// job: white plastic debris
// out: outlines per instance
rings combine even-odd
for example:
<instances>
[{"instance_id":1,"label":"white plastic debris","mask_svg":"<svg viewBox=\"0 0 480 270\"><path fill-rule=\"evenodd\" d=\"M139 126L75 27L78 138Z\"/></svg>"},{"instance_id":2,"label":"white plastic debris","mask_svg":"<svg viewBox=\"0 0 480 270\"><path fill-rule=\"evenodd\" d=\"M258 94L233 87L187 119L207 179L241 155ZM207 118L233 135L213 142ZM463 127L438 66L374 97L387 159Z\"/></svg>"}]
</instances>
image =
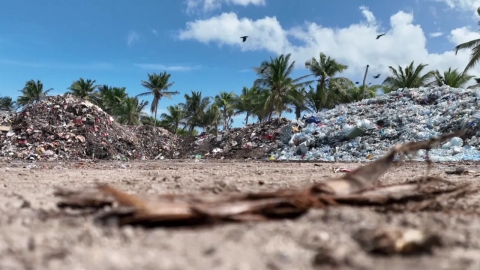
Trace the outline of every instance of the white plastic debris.
<instances>
[{"instance_id":1,"label":"white plastic debris","mask_svg":"<svg viewBox=\"0 0 480 270\"><path fill-rule=\"evenodd\" d=\"M353 103L339 105L330 110L324 110L314 115L306 116L302 119L313 116L320 119L320 123L300 124L304 127L300 132L293 134L282 134L285 145L272 154L276 160L299 160L348 161L352 162L374 160L386 154L394 145L414 141L427 140L434 137L462 129L469 129L469 136L464 140L455 138L428 152L432 161L442 161L480 160L480 151L478 151L480 131L480 89L460 89L443 86L441 87L424 87L416 89L401 89L387 94ZM426 151L419 151L416 156L410 157L415 160L425 160ZM299 151L298 147L303 142L308 148L308 152ZM299 125L299 119L292 122Z\"/></svg>"}]
</instances>

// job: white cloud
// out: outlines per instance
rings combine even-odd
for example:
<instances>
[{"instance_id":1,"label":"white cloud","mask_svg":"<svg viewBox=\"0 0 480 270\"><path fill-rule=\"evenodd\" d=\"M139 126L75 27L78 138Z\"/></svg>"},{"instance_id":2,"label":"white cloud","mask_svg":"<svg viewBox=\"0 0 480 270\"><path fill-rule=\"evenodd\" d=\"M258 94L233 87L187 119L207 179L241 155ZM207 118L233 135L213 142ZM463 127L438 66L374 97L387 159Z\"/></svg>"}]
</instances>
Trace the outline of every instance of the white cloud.
<instances>
[{"instance_id":1,"label":"white cloud","mask_svg":"<svg viewBox=\"0 0 480 270\"><path fill-rule=\"evenodd\" d=\"M368 7L364 6L360 6L360 9L362 13L366 19L368 24L375 24L376 22L376 20L372 12L370 11L369 11Z\"/></svg>"},{"instance_id":2,"label":"white cloud","mask_svg":"<svg viewBox=\"0 0 480 270\"><path fill-rule=\"evenodd\" d=\"M438 2L442 2L449 6L451 8L453 8L467 11L469 10L476 11L477 9L480 5L480 0L435 0Z\"/></svg>"},{"instance_id":3,"label":"white cloud","mask_svg":"<svg viewBox=\"0 0 480 270\"><path fill-rule=\"evenodd\" d=\"M154 35L157 36L158 35L158 31L155 29L153 29L151 30Z\"/></svg>"},{"instance_id":4,"label":"white cloud","mask_svg":"<svg viewBox=\"0 0 480 270\"><path fill-rule=\"evenodd\" d=\"M437 2L441 2L445 4L452 9L463 11L471 14L470 18L475 21L478 21L479 17L478 16L477 10L480 6L480 0L436 0ZM428 0L426 1L430 1L432 0Z\"/></svg>"},{"instance_id":5,"label":"white cloud","mask_svg":"<svg viewBox=\"0 0 480 270\"><path fill-rule=\"evenodd\" d=\"M253 5L258 6L262 6L266 5L266 0L187 0L187 13L200 9L204 12L207 12L215 10L221 8L222 4L239 5L244 6Z\"/></svg>"},{"instance_id":6,"label":"white cloud","mask_svg":"<svg viewBox=\"0 0 480 270\"><path fill-rule=\"evenodd\" d=\"M168 71L188 71L196 69L200 69L201 67L200 65L194 66L180 66L182 65L174 66L168 66L161 64L153 64L146 63L142 64L135 64L135 66L145 69L163 70Z\"/></svg>"},{"instance_id":7,"label":"white cloud","mask_svg":"<svg viewBox=\"0 0 480 270\"><path fill-rule=\"evenodd\" d=\"M138 34L134 31L130 31L127 37L127 45L130 47L136 42L140 40L140 35Z\"/></svg>"},{"instance_id":8,"label":"white cloud","mask_svg":"<svg viewBox=\"0 0 480 270\"><path fill-rule=\"evenodd\" d=\"M239 48L242 52L264 50L277 55L291 53L292 59L296 61L296 67L304 67L305 61L313 57L318 58L321 51L350 67L345 73L346 76L358 76L363 73L365 65L369 64L371 73L381 73L383 78L388 72L388 66L408 65L412 61L429 64L428 68L434 69L445 70L451 67L463 70L469 59L470 51L460 51L456 56L453 50L458 43L475 38L480 38L480 35L465 28L454 29L449 34L449 39L452 43L452 50L441 53L430 53L426 47L427 39L423 30L420 25L414 23L412 14L400 11L390 17L390 26L381 26L376 22L374 14L362 6L361 11L365 17L364 21L340 29L324 27L315 23L306 22L303 26L299 26L284 30L276 17L266 17L255 21L248 18L238 18L235 13L226 13L203 20L198 20L187 23L186 28L179 33L179 39L184 40L196 40L202 43L215 43L221 46L231 46ZM469 71L474 75L480 75L480 66ZM243 44L240 39L241 35L248 35L249 39ZM293 45L291 39L295 39L302 45ZM377 40L375 36L381 33L387 34Z\"/></svg>"},{"instance_id":9,"label":"white cloud","mask_svg":"<svg viewBox=\"0 0 480 270\"><path fill-rule=\"evenodd\" d=\"M454 44L458 44L466 42L471 40L478 39L480 38L480 34L479 33L470 31L467 27L460 27L462 28L457 28L451 31L451 35L449 36L449 40Z\"/></svg>"},{"instance_id":10,"label":"white cloud","mask_svg":"<svg viewBox=\"0 0 480 270\"><path fill-rule=\"evenodd\" d=\"M443 35L443 33L441 32L432 32L434 33L429 33L429 36L433 38L435 37L439 37Z\"/></svg>"}]
</instances>

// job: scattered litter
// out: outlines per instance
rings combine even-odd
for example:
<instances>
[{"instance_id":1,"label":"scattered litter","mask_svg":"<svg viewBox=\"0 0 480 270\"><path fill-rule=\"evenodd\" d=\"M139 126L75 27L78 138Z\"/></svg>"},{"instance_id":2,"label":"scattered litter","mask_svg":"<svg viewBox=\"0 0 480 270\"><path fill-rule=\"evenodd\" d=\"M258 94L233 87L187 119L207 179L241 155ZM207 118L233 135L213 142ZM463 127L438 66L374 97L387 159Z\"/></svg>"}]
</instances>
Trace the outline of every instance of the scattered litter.
<instances>
[{"instance_id":1,"label":"scattered litter","mask_svg":"<svg viewBox=\"0 0 480 270\"><path fill-rule=\"evenodd\" d=\"M345 168L333 168L333 172L335 173L342 172L351 172L352 170Z\"/></svg>"}]
</instances>

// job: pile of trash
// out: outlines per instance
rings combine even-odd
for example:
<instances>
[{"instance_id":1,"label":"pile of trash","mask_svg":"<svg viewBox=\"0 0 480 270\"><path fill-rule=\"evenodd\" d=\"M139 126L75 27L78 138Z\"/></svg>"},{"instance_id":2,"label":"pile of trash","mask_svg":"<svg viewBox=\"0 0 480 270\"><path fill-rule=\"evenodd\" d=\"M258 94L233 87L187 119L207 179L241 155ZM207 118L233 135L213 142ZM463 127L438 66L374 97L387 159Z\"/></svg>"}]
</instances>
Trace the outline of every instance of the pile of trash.
<instances>
[{"instance_id":1,"label":"pile of trash","mask_svg":"<svg viewBox=\"0 0 480 270\"><path fill-rule=\"evenodd\" d=\"M290 126L290 122L285 118L275 118L270 121L248 125L242 128L234 128L227 131L219 131L217 135L203 133L196 137L182 138L180 143L183 148L178 156L180 158L189 158L193 157L197 158L243 159L247 158L258 159L262 159L269 156L268 154L279 147L285 147L282 141L291 137L292 133Z\"/></svg>"},{"instance_id":2,"label":"pile of trash","mask_svg":"<svg viewBox=\"0 0 480 270\"><path fill-rule=\"evenodd\" d=\"M15 112L5 111L0 111L0 142L2 142L6 140L7 136L7 134L11 134L10 129L11 131L11 124L13 120L12 120L15 116Z\"/></svg>"},{"instance_id":3,"label":"pile of trash","mask_svg":"<svg viewBox=\"0 0 480 270\"><path fill-rule=\"evenodd\" d=\"M131 133L136 135L138 139L139 144L139 148L137 152L141 154L141 159L169 159L177 157L180 153L176 150L179 146L178 141L178 137L173 134L167 130L161 127L156 127L145 125L141 126L128 126L126 127Z\"/></svg>"},{"instance_id":4,"label":"pile of trash","mask_svg":"<svg viewBox=\"0 0 480 270\"><path fill-rule=\"evenodd\" d=\"M290 126L294 134L288 138L284 137L282 143L287 146L272 153L273 158L281 160L303 160L340 161L353 162L375 160L383 155L396 144L401 144L411 141L426 140L443 134L462 129L468 129L467 135L462 138L457 137L429 152L430 158L434 161L480 160L479 142L480 128L480 89L460 89L443 86L441 87L426 87L415 89L399 89L391 93L349 104L341 104L330 110L323 110L317 114L305 116L301 119L293 121ZM426 152L422 150L415 154L407 157L414 160L425 160Z\"/></svg>"},{"instance_id":5,"label":"pile of trash","mask_svg":"<svg viewBox=\"0 0 480 270\"><path fill-rule=\"evenodd\" d=\"M220 131L216 135L205 133L195 137L184 137L176 136L163 128L147 126L122 126L96 105L69 94L49 97L35 104L27 106L20 112L0 112L0 157L36 160L75 159L141 159L204 158L292 160L344 161L349 162L377 160L395 145L415 141L425 140L462 129L469 131L462 138L456 137L429 152L432 161L480 160L479 142L480 128L480 89L460 89L444 86L412 89L401 89L384 95L354 103L346 104L292 121L282 118L276 118L264 123L251 124L246 127ZM414 160L424 160L427 154L423 149L416 154L407 157Z\"/></svg>"},{"instance_id":6,"label":"pile of trash","mask_svg":"<svg viewBox=\"0 0 480 270\"><path fill-rule=\"evenodd\" d=\"M0 110L0 136L4 133L8 132L11 128L11 124L13 120L12 120L15 116L16 115L15 112L8 111L4 111Z\"/></svg>"},{"instance_id":7,"label":"pile of trash","mask_svg":"<svg viewBox=\"0 0 480 270\"><path fill-rule=\"evenodd\" d=\"M64 95L52 96L39 102L27 106L10 120L11 127L3 136L0 141L0 155L9 158L17 158L34 160L39 159L51 160L58 159L133 159L142 156L138 151L140 145L138 139L134 134L118 123L98 106L69 94Z\"/></svg>"}]
</instances>

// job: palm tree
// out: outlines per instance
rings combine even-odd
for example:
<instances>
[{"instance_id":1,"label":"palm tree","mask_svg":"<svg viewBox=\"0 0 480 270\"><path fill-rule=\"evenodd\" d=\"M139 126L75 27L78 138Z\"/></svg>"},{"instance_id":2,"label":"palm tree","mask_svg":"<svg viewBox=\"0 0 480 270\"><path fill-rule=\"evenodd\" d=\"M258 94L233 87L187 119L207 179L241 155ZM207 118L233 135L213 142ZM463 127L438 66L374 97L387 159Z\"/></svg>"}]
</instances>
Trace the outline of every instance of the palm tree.
<instances>
[{"instance_id":1,"label":"palm tree","mask_svg":"<svg viewBox=\"0 0 480 270\"><path fill-rule=\"evenodd\" d=\"M246 114L244 125L248 125L248 122L249 118L253 113L255 109L259 105L261 100L259 98L259 89L255 87L247 88L249 87L243 87L241 94L234 100L235 115L238 115L244 113Z\"/></svg>"},{"instance_id":2,"label":"palm tree","mask_svg":"<svg viewBox=\"0 0 480 270\"><path fill-rule=\"evenodd\" d=\"M328 78L334 77L339 73L344 72L348 67L348 66L337 62L334 58L327 57L322 51L319 56L319 61L313 57L311 60L305 62L305 67L311 71L314 76L319 78L318 83L320 90L324 88L327 82Z\"/></svg>"},{"instance_id":3,"label":"palm tree","mask_svg":"<svg viewBox=\"0 0 480 270\"><path fill-rule=\"evenodd\" d=\"M128 94L125 87L113 87L106 85L102 85L104 86L98 87L98 98L100 105L104 111L110 114L115 114L115 111L128 96Z\"/></svg>"},{"instance_id":4,"label":"palm tree","mask_svg":"<svg viewBox=\"0 0 480 270\"><path fill-rule=\"evenodd\" d=\"M444 71L443 75L438 71L440 70L436 70L434 74L434 81L430 84L438 86L447 85L454 88L461 88L473 78L475 77L471 75L469 75L464 72L461 73L457 71L457 69L452 70L450 67L447 71Z\"/></svg>"},{"instance_id":5,"label":"palm tree","mask_svg":"<svg viewBox=\"0 0 480 270\"><path fill-rule=\"evenodd\" d=\"M305 62L305 67L311 71L312 75L318 78L316 88L310 90L308 94L309 106L313 111L317 112L324 108L329 108L338 103L335 99L344 99L347 95L347 89L350 88L353 83L348 79L341 77L336 78L336 75L345 71L349 66L340 63L321 52L318 60L313 57L311 60ZM336 93L332 93L333 90Z\"/></svg>"},{"instance_id":6,"label":"palm tree","mask_svg":"<svg viewBox=\"0 0 480 270\"><path fill-rule=\"evenodd\" d=\"M210 133L213 132L213 134L218 135L218 128L219 124L222 119L222 113L218 105L219 104L213 103L214 104L210 105L203 115L202 119L200 121L200 126L207 130L206 131ZM209 127L213 126L213 130Z\"/></svg>"},{"instance_id":7,"label":"palm tree","mask_svg":"<svg viewBox=\"0 0 480 270\"><path fill-rule=\"evenodd\" d=\"M303 82L301 81L310 76L309 74L295 79L291 78L291 74L294 68L295 61L290 62L290 58L291 54L284 55L282 54L274 59L270 57L270 61L263 61L259 67L254 68L259 78L254 81L254 86L259 88L262 91L268 91L268 97L264 106L269 120L275 112L280 116L287 108L285 104L286 97L291 89L307 85L312 83L312 81Z\"/></svg>"},{"instance_id":8,"label":"palm tree","mask_svg":"<svg viewBox=\"0 0 480 270\"><path fill-rule=\"evenodd\" d=\"M459 50L470 49L472 53L471 54L469 63L465 66L464 73L468 71L470 69L476 66L478 62L480 59L480 38L479 38L457 45L455 48L455 54L457 54ZM477 15L479 15L480 17L480 8L478 8L477 11Z\"/></svg>"},{"instance_id":9,"label":"palm tree","mask_svg":"<svg viewBox=\"0 0 480 270\"><path fill-rule=\"evenodd\" d=\"M392 75L387 77L382 84L385 86L385 92L387 93L395 90L401 88L416 88L424 86L429 84L429 80L433 78L435 73L432 70L422 75L423 71L428 64L420 64L414 68L414 61L412 61L409 66L406 66L404 70L400 65L397 71L394 67L389 66Z\"/></svg>"},{"instance_id":10,"label":"palm tree","mask_svg":"<svg viewBox=\"0 0 480 270\"><path fill-rule=\"evenodd\" d=\"M304 86L297 88L292 88L287 96L287 101L286 99L287 104L289 104L293 106L296 119L300 119L302 111L311 111L306 105L306 98L307 92Z\"/></svg>"},{"instance_id":11,"label":"palm tree","mask_svg":"<svg viewBox=\"0 0 480 270\"><path fill-rule=\"evenodd\" d=\"M202 119L204 115L206 110L210 103L210 97L202 97L202 92L198 91L199 92L191 91L191 95L186 94L184 95L185 99L185 103L180 103L185 112L185 116L186 120L185 127L189 127L189 134L193 134L195 127L201 126Z\"/></svg>"},{"instance_id":12,"label":"palm tree","mask_svg":"<svg viewBox=\"0 0 480 270\"><path fill-rule=\"evenodd\" d=\"M349 89L348 92L348 98L349 98L348 102L352 102L361 101L363 98L363 85L362 85L358 87L355 86ZM365 98L373 98L377 96L377 90L383 87L380 85L365 85Z\"/></svg>"},{"instance_id":13,"label":"palm tree","mask_svg":"<svg viewBox=\"0 0 480 270\"><path fill-rule=\"evenodd\" d=\"M167 107L167 109L168 113L162 113L160 117L161 117L162 126L164 126L173 133L177 134L180 125L185 117L185 113L182 106L179 104L175 105L172 105Z\"/></svg>"},{"instance_id":14,"label":"palm tree","mask_svg":"<svg viewBox=\"0 0 480 270\"><path fill-rule=\"evenodd\" d=\"M15 101L10 97L8 96L4 96L6 97L0 97L0 110L10 111L14 111L17 109L17 105Z\"/></svg>"},{"instance_id":15,"label":"palm tree","mask_svg":"<svg viewBox=\"0 0 480 270\"><path fill-rule=\"evenodd\" d=\"M169 81L171 74L168 74L165 72L158 74L154 73L152 74L148 74L148 81L142 81L142 86L150 90L148 91L137 95L137 97L140 96L153 95L153 99L151 105L150 111L155 114L155 119L157 119L158 104L163 97L166 97L171 99L173 95L179 94L179 91L168 91L170 87L175 83Z\"/></svg>"},{"instance_id":16,"label":"palm tree","mask_svg":"<svg viewBox=\"0 0 480 270\"><path fill-rule=\"evenodd\" d=\"M86 100L91 99L91 96L94 92L98 85L95 85L96 80L89 80L91 79L84 80L83 78L79 78L79 80L72 82L71 86L67 89L69 89L68 93L70 93L73 95Z\"/></svg>"},{"instance_id":17,"label":"palm tree","mask_svg":"<svg viewBox=\"0 0 480 270\"><path fill-rule=\"evenodd\" d=\"M306 94L306 107L311 111L317 113L324 109L328 109L332 108L337 105L343 103L347 103L351 101L350 93L350 89L354 88L355 86L353 82L346 78L340 77L331 77L325 80L325 84L321 87L318 83L316 87L309 86L309 90Z\"/></svg>"},{"instance_id":18,"label":"palm tree","mask_svg":"<svg viewBox=\"0 0 480 270\"><path fill-rule=\"evenodd\" d=\"M31 81L27 81L25 86L22 90L18 90L23 94L17 99L17 104L21 106L24 106L30 104L35 103L43 99L48 96L47 95L53 88L44 91L43 88L43 83L39 80L35 81L33 80L29 80Z\"/></svg>"},{"instance_id":19,"label":"palm tree","mask_svg":"<svg viewBox=\"0 0 480 270\"><path fill-rule=\"evenodd\" d=\"M270 97L270 92L256 88L255 97L254 96L255 101L252 105L253 107L252 116L258 117L257 118L258 122L262 123L268 120L270 116L270 114L267 106L265 106Z\"/></svg>"},{"instance_id":20,"label":"palm tree","mask_svg":"<svg viewBox=\"0 0 480 270\"><path fill-rule=\"evenodd\" d=\"M148 105L148 101L143 101L143 99L140 103L137 97L127 97L122 101L121 105L117 108L118 118L118 122L122 124L129 125L137 125L141 124L140 119L145 113L141 111Z\"/></svg>"},{"instance_id":21,"label":"palm tree","mask_svg":"<svg viewBox=\"0 0 480 270\"><path fill-rule=\"evenodd\" d=\"M229 130L230 125L232 121L232 118L234 114L234 103L237 97L237 95L233 92L228 93L226 92L221 91L219 95L214 96L214 101L220 111L221 112L224 123L223 124L223 129L225 130Z\"/></svg>"}]
</instances>

